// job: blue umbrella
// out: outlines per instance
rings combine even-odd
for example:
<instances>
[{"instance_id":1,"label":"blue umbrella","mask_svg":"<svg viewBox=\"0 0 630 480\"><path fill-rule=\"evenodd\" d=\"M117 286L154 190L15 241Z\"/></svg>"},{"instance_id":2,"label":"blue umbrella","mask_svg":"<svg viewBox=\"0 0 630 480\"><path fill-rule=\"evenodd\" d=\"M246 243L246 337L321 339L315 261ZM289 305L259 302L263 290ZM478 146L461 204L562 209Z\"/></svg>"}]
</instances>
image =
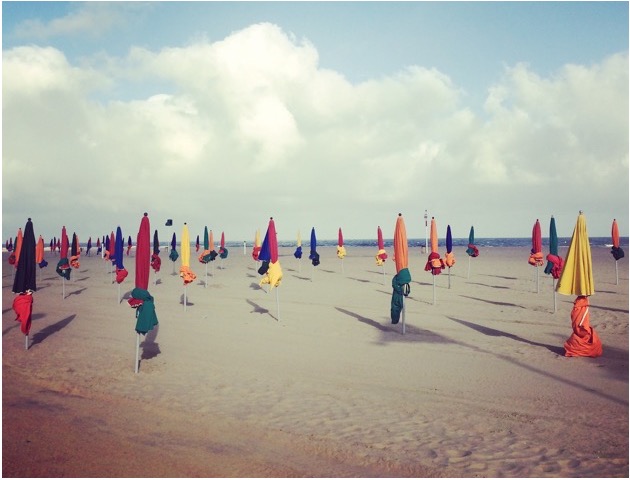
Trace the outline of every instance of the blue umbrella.
<instances>
[{"instance_id":1,"label":"blue umbrella","mask_svg":"<svg viewBox=\"0 0 630 480\"><path fill-rule=\"evenodd\" d=\"M118 285L118 301L120 304L120 285L124 280L128 274L128 273L123 264L123 258L124 242L121 228L119 225L117 229L115 241L114 262L116 271L116 281Z\"/></svg>"},{"instance_id":2,"label":"blue umbrella","mask_svg":"<svg viewBox=\"0 0 630 480\"><path fill-rule=\"evenodd\" d=\"M320 257L316 250L317 244L315 230L313 226L311 233L310 242L310 252L309 259L312 260L312 266L316 266L320 264Z\"/></svg>"},{"instance_id":3,"label":"blue umbrella","mask_svg":"<svg viewBox=\"0 0 630 480\"><path fill-rule=\"evenodd\" d=\"M446 240L446 247L445 264L448 268L448 288L452 288L451 287L450 267L454 265L455 259L452 250L453 245L451 228L450 225L447 225Z\"/></svg>"}]
</instances>

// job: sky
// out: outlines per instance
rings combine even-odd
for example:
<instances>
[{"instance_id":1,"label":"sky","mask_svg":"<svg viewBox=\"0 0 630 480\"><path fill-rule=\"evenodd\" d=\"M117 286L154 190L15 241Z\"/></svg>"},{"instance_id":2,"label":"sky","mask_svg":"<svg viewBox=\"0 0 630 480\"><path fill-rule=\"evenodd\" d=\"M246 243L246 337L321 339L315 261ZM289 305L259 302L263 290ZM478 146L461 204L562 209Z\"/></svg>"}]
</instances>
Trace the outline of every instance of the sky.
<instances>
[{"instance_id":1,"label":"sky","mask_svg":"<svg viewBox=\"0 0 630 480\"><path fill-rule=\"evenodd\" d=\"M83 242L120 229L135 239L144 211L165 242L187 222L192 239L206 227L230 241L253 241L257 228L264 234L270 216L274 218L279 240L307 239L313 226L321 239L335 239L340 227L346 239L375 239L378 225L392 239L397 213L403 213L409 238L425 238L424 214L435 217L441 239L450 224L454 238L465 238L473 225L477 237L529 237L538 218L545 238L552 214L560 236L571 236L579 211L584 211L590 236L610 236L612 220L616 217L622 237L628 235L629 175L628 2L2 2L2 242L32 217L36 235L59 237L63 224Z\"/></svg>"}]
</instances>

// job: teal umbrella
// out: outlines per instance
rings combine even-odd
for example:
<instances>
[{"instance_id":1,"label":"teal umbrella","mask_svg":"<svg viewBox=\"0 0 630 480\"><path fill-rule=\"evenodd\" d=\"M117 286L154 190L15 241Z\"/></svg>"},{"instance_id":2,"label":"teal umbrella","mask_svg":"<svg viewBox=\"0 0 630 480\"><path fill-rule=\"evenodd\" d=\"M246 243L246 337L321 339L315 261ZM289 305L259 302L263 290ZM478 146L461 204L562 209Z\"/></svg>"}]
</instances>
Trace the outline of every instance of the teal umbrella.
<instances>
[{"instance_id":1,"label":"teal umbrella","mask_svg":"<svg viewBox=\"0 0 630 480\"><path fill-rule=\"evenodd\" d=\"M551 216L549 232L549 253L546 258L548 262L544 271L545 274L551 274L553 278L554 311L555 313L557 309L556 292L556 281L561 275L564 264L563 258L558 255L558 238L554 216Z\"/></svg>"},{"instance_id":2,"label":"teal umbrella","mask_svg":"<svg viewBox=\"0 0 630 480\"><path fill-rule=\"evenodd\" d=\"M466 252L469 256L468 272L467 277L468 279L470 275L470 258L472 257L476 257L480 254L477 248L474 244L475 241L474 236L474 226L471 226L468 243L468 247L466 251Z\"/></svg>"}]
</instances>

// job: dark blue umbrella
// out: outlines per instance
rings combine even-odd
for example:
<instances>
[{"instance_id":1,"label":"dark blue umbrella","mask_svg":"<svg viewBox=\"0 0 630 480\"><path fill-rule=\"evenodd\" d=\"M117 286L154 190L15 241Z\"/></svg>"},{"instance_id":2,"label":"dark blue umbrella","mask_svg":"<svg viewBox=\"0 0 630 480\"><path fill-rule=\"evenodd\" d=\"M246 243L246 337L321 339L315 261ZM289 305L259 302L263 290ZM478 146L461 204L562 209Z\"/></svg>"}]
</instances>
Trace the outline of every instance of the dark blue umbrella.
<instances>
[{"instance_id":1,"label":"dark blue umbrella","mask_svg":"<svg viewBox=\"0 0 630 480\"><path fill-rule=\"evenodd\" d=\"M451 228L450 225L447 225L446 240L446 253L444 261L449 270L448 271L448 279L449 281L448 288L452 287L451 286L450 268L454 265L455 261L454 254L453 256L452 249L453 245Z\"/></svg>"},{"instance_id":2,"label":"dark blue umbrella","mask_svg":"<svg viewBox=\"0 0 630 480\"><path fill-rule=\"evenodd\" d=\"M317 244L315 230L313 226L311 233L310 242L310 253L309 258L312 262L312 266L316 266L320 264L320 257L316 250Z\"/></svg>"},{"instance_id":3,"label":"dark blue umbrella","mask_svg":"<svg viewBox=\"0 0 630 480\"><path fill-rule=\"evenodd\" d=\"M121 227L118 225L115 240L114 262L116 273L116 281L118 285L118 300L120 304L120 285L125 278L127 277L128 273L123 264L123 258L124 242Z\"/></svg>"}]
</instances>

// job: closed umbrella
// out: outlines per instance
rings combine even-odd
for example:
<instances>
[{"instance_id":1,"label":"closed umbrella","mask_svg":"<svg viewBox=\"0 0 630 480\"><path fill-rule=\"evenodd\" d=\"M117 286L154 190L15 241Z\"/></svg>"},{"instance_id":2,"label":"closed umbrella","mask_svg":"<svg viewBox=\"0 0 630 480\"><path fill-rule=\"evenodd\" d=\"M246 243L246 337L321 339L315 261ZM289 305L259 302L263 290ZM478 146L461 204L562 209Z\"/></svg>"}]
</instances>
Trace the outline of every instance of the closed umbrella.
<instances>
[{"instance_id":1,"label":"closed umbrella","mask_svg":"<svg viewBox=\"0 0 630 480\"><path fill-rule=\"evenodd\" d=\"M91 238L90 236L88 239L86 251L86 256L90 256L90 251L92 247L92 243Z\"/></svg>"},{"instance_id":2,"label":"closed umbrella","mask_svg":"<svg viewBox=\"0 0 630 480\"><path fill-rule=\"evenodd\" d=\"M195 246L196 250L194 251L198 252L200 247L200 242L199 235L197 235L196 240L196 248Z\"/></svg>"},{"instance_id":3,"label":"closed umbrella","mask_svg":"<svg viewBox=\"0 0 630 480\"><path fill-rule=\"evenodd\" d=\"M68 237L66 232L66 228L67 227L63 226L61 235L60 244L60 259L58 263L56 268L56 272L62 277L62 298L65 299L65 280L70 280L71 271L71 267L68 258L68 254L69 244Z\"/></svg>"},{"instance_id":4,"label":"closed umbrella","mask_svg":"<svg viewBox=\"0 0 630 480\"><path fill-rule=\"evenodd\" d=\"M128 272L124 266L123 262L124 250L124 243L122 231L119 225L116 232L115 247L114 255L115 271L115 279L118 286L118 302L120 305L121 297L121 284L127 276Z\"/></svg>"},{"instance_id":5,"label":"closed umbrella","mask_svg":"<svg viewBox=\"0 0 630 480\"><path fill-rule=\"evenodd\" d=\"M282 269L279 260L279 256L277 236L274 219L271 216L270 218L267 230L260 253L259 258L262 262L262 267L257 271L264 276L260 281L260 285L269 284L269 292L275 287L279 287L283 276ZM277 320L280 320L280 312L278 288L276 288Z\"/></svg>"},{"instance_id":6,"label":"closed umbrella","mask_svg":"<svg viewBox=\"0 0 630 480\"><path fill-rule=\"evenodd\" d=\"M385 275L384 266L385 262L388 257L384 247L384 241L382 231L380 225L377 228L377 241L378 251L375 257L376 261L376 265L382 267L383 279L383 284L385 280Z\"/></svg>"},{"instance_id":7,"label":"closed umbrella","mask_svg":"<svg viewBox=\"0 0 630 480\"><path fill-rule=\"evenodd\" d=\"M567 253L564 268L558 281L556 289L558 293L566 295L577 295L571 314L572 328L573 332L565 344L565 357L580 356L597 357L602 355L603 350L601 342L596 332L590 325L589 301L588 297L595 293L590 245L584 214L580 211Z\"/></svg>"},{"instance_id":8,"label":"closed umbrella","mask_svg":"<svg viewBox=\"0 0 630 480\"><path fill-rule=\"evenodd\" d=\"M80 252L78 236L74 232L71 245L71 250L70 265L77 270L80 266Z\"/></svg>"},{"instance_id":9,"label":"closed umbrella","mask_svg":"<svg viewBox=\"0 0 630 480\"><path fill-rule=\"evenodd\" d=\"M228 257L228 250L225 245L225 235L223 231L221 235L221 236L219 252L219 256L222 260Z\"/></svg>"},{"instance_id":10,"label":"closed umbrella","mask_svg":"<svg viewBox=\"0 0 630 480\"><path fill-rule=\"evenodd\" d=\"M132 240L131 236L128 236L128 240L127 245L126 255L129 256L132 246Z\"/></svg>"},{"instance_id":11,"label":"closed umbrella","mask_svg":"<svg viewBox=\"0 0 630 480\"><path fill-rule=\"evenodd\" d=\"M312 272L311 281L313 278L314 267L320 264L320 257L316 250L317 248L317 243L316 234L314 226L311 231L310 242L310 251L309 258L312 263Z\"/></svg>"},{"instance_id":12,"label":"closed umbrella","mask_svg":"<svg viewBox=\"0 0 630 480\"><path fill-rule=\"evenodd\" d=\"M394 261L396 269L396 274L392 280L391 316L392 324L397 324L400 320L402 314L402 333L405 334L405 318L404 297L408 296L410 292L411 275L408 269L408 247L406 229L402 214L399 213L397 219L394 232Z\"/></svg>"},{"instance_id":13,"label":"closed umbrella","mask_svg":"<svg viewBox=\"0 0 630 480\"><path fill-rule=\"evenodd\" d=\"M620 238L618 226L616 219L614 219L612 225L612 248L611 253L615 260L616 284L618 286L618 260L624 257L624 251L620 247Z\"/></svg>"},{"instance_id":14,"label":"closed umbrella","mask_svg":"<svg viewBox=\"0 0 630 480\"><path fill-rule=\"evenodd\" d=\"M36 248L33 224L30 217L28 219L24 231L23 237L20 243L19 254L16 258L16 270L12 290L16 295L13 301L12 307L16 315L16 321L20 322L20 328L25 337L25 349L29 348L29 334L31 326L32 316L33 294L37 289L36 284Z\"/></svg>"},{"instance_id":15,"label":"closed umbrella","mask_svg":"<svg viewBox=\"0 0 630 480\"><path fill-rule=\"evenodd\" d=\"M446 239L445 244L446 242L446 254L444 259L444 263L448 268L448 288L451 289L451 280L450 271L451 267L455 264L455 258L452 252L453 243L452 238L452 234L450 225L447 225Z\"/></svg>"},{"instance_id":16,"label":"closed umbrella","mask_svg":"<svg viewBox=\"0 0 630 480\"><path fill-rule=\"evenodd\" d=\"M529 264L536 267L536 292L539 293L539 267L544 264L542 250L542 246L541 229L540 224L538 218L533 226L532 233L532 247L528 261Z\"/></svg>"},{"instance_id":17,"label":"closed umbrella","mask_svg":"<svg viewBox=\"0 0 630 480\"><path fill-rule=\"evenodd\" d=\"M341 228L339 228L338 233L337 255L341 260L342 274L344 271L343 260L346 255L346 250L344 244L343 234Z\"/></svg>"},{"instance_id":18,"label":"closed umbrella","mask_svg":"<svg viewBox=\"0 0 630 480\"><path fill-rule=\"evenodd\" d=\"M471 226L469 234L468 245L466 252L469 256L467 279L470 275L470 259L478 256L479 252L475 244L475 239L474 226Z\"/></svg>"},{"instance_id":19,"label":"closed umbrella","mask_svg":"<svg viewBox=\"0 0 630 480\"><path fill-rule=\"evenodd\" d=\"M158 234L158 230L156 229L153 236L153 249L151 257L151 262L150 264L156 274L159 272L161 267L161 258L159 257L160 249L159 239ZM157 274L155 278L154 284L157 285Z\"/></svg>"},{"instance_id":20,"label":"closed umbrella","mask_svg":"<svg viewBox=\"0 0 630 480\"><path fill-rule=\"evenodd\" d=\"M135 287L131 292L131 298L127 301L131 307L135 308L136 322L135 330L137 335L136 342L135 373L138 373L139 367L139 355L140 335L144 335L158 325L158 321L155 309L154 299L148 291L148 287L151 258L150 239L150 222L146 211L141 220L136 243L136 256Z\"/></svg>"},{"instance_id":21,"label":"closed umbrella","mask_svg":"<svg viewBox=\"0 0 630 480\"><path fill-rule=\"evenodd\" d=\"M545 274L551 274L553 279L553 288L554 312L558 311L557 310L556 287L556 280L560 277L564 264L564 260L558 255L558 239L556 225L553 214L550 221L549 238L549 253L546 258L548 262L544 271Z\"/></svg>"},{"instance_id":22,"label":"closed umbrella","mask_svg":"<svg viewBox=\"0 0 630 480\"><path fill-rule=\"evenodd\" d=\"M208 263L213 260L216 256L216 252L214 250L210 251L210 243L208 230L207 225L204 229L204 250L198 258L199 262L205 264L205 277L204 288L208 287L207 286L208 280Z\"/></svg>"},{"instance_id":23,"label":"closed umbrella","mask_svg":"<svg viewBox=\"0 0 630 480\"><path fill-rule=\"evenodd\" d=\"M176 260L180 257L176 249L176 236L175 231L172 236L171 245L171 250L169 256L170 260L172 261L173 269L173 276L175 273L175 264Z\"/></svg>"},{"instance_id":24,"label":"closed umbrella","mask_svg":"<svg viewBox=\"0 0 630 480\"><path fill-rule=\"evenodd\" d=\"M431 218L430 233L430 243L431 251L428 256L428 260L425 266L425 271L429 271L432 273L433 285L433 304L435 304L435 276L440 274L445 267L444 261L441 258L438 249L438 238L436 222L434 217Z\"/></svg>"},{"instance_id":25,"label":"closed umbrella","mask_svg":"<svg viewBox=\"0 0 630 480\"><path fill-rule=\"evenodd\" d=\"M102 252L102 246L100 238L97 238L96 249L97 247L97 255L101 254Z\"/></svg>"},{"instance_id":26,"label":"closed umbrella","mask_svg":"<svg viewBox=\"0 0 630 480\"><path fill-rule=\"evenodd\" d=\"M259 256L261 248L260 231L256 229L255 235L254 244L252 252L252 257L256 263L259 261Z\"/></svg>"},{"instance_id":27,"label":"closed umbrella","mask_svg":"<svg viewBox=\"0 0 630 480\"><path fill-rule=\"evenodd\" d=\"M15 244L15 249L10 255L8 260L10 265L14 267L11 271L12 271L12 279L16 278L15 277L15 270L17 269L19 260L20 250L23 238L23 233L21 228L19 228L17 234Z\"/></svg>"},{"instance_id":28,"label":"closed umbrella","mask_svg":"<svg viewBox=\"0 0 630 480\"><path fill-rule=\"evenodd\" d=\"M187 304L187 285L195 280L196 276L190 268L190 242L188 226L184 223L182 234L182 238L180 247L181 251L181 261L180 272L179 274L183 281L184 287L184 294L183 299L184 309L186 312Z\"/></svg>"},{"instance_id":29,"label":"closed umbrella","mask_svg":"<svg viewBox=\"0 0 630 480\"><path fill-rule=\"evenodd\" d=\"M294 257L299 260L298 261L298 271L301 272L301 268L302 248L302 242L300 232L298 229L297 236L296 245L296 249L294 253Z\"/></svg>"},{"instance_id":30,"label":"closed umbrella","mask_svg":"<svg viewBox=\"0 0 630 480\"><path fill-rule=\"evenodd\" d=\"M36 256L35 260L36 264L40 267L40 282L41 280L41 269L45 268L49 263L44 259L45 251L44 244L44 240L40 234L36 247Z\"/></svg>"}]
</instances>

